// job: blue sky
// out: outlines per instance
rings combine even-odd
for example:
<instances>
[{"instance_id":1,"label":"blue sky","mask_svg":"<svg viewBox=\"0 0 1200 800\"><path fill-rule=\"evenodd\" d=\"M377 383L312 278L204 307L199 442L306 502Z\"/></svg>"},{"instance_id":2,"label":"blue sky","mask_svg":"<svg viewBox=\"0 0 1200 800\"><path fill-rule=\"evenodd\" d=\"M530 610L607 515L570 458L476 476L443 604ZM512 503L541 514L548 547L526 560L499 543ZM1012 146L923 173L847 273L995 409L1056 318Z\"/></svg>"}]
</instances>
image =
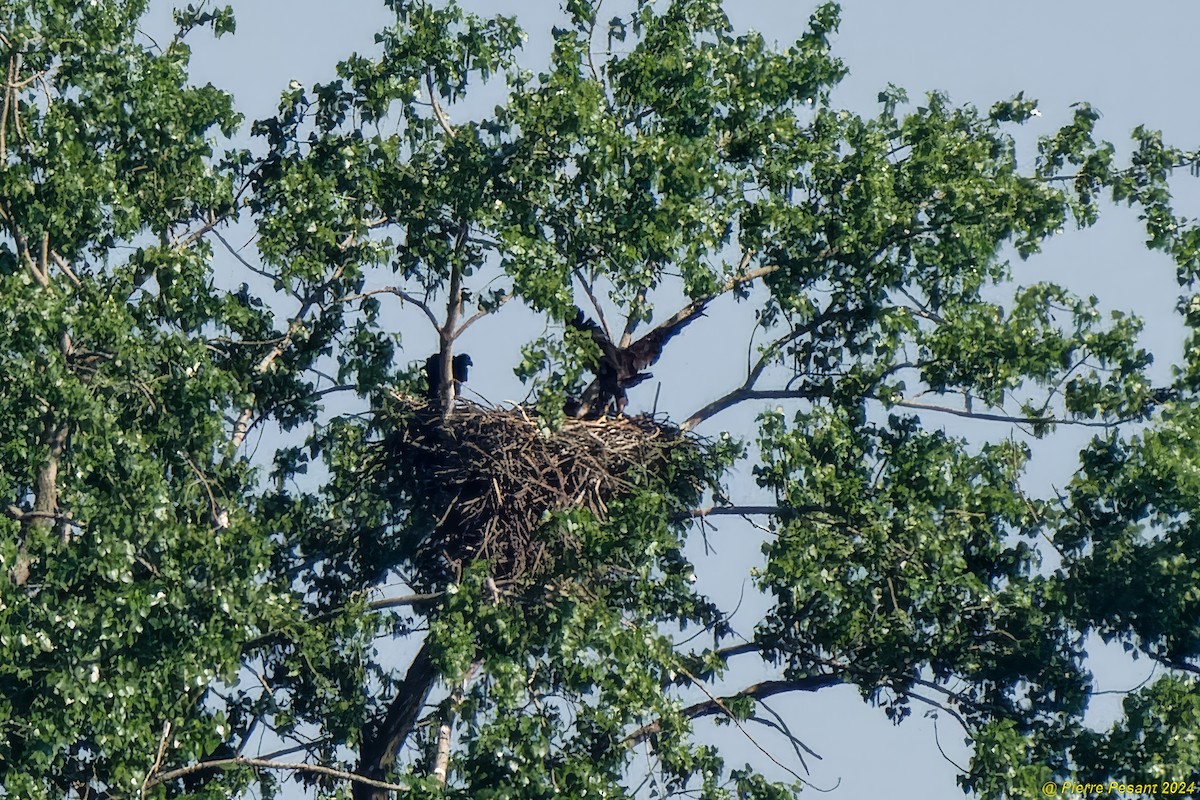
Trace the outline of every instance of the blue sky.
<instances>
[{"instance_id":1,"label":"blue sky","mask_svg":"<svg viewBox=\"0 0 1200 800\"><path fill-rule=\"evenodd\" d=\"M1049 132L1070 118L1071 104L1086 100L1103 112L1100 133L1123 150L1135 124L1163 129L1167 140L1187 147L1200 143L1200 107L1193 98L1200 66L1193 39L1200 26L1200 3L1159 0L1134 4L1112 0L1015 0L1002 4L962 0L847 0L835 49L851 72L834 96L835 105L871 114L878 91L890 82L905 88L915 102L929 90L945 90L955 102L986 106L1020 92L1041 101L1042 116L1028 125L1027 153L1038 134ZM282 89L294 78L306 85L331 78L334 64L354 50L371 51L373 32L390 19L381 1L357 0L335 3L311 0L253 0L237 5L239 34L215 43L196 36L196 79L231 90L249 119L270 114ZM865 705L851 687L777 703L801 738L824 758L810 764L814 786L838 787L831 797L853 798L886 794L899 798L959 798L955 769L940 755L933 721L919 716L896 728L878 710ZM1139 311L1147 318L1146 345L1157 352L1178 353L1179 327L1170 314L1178 292L1169 262L1142 247L1143 235L1133 214L1118 208L1091 231L1066 234L1028 262L1014 265L1018 283L1056 279L1082 294L1097 293L1108 307ZM689 347L654 370L665 383L682 386L684 395L664 398L666 409L684 414L712 397L703 384L687 383L688 366L719 360L734 364L744 361L747 343L705 319L688 332ZM736 603L759 556L757 533L741 522L723 522L710 537L720 556L697 564L717 598ZM737 27L758 29L785 45L800 34L814 3L779 0L750 0L726 4ZM472 385L492 400L513 399L522 391L509 371L515 359L481 359L507 329L501 320L466 345L486 366L473 376ZM529 53L544 53L546 31L559 14L557 1L463 3L482 12L517 13L531 37ZM1099 660L1099 689L1129 688L1147 674L1106 653ZM1058 452L1042 452L1034 478L1059 485L1070 475L1074 453L1058 444ZM961 732L945 717L936 723L940 742L947 755L966 764ZM986 438L1004 438L1008 429L967 427L957 421L926 419L951 431ZM758 758L755 750L727 726L715 734L731 745L732 760ZM705 433L745 427L753 411L718 417L706 425ZM1194 209L1200 207L1200 181L1181 180L1181 195ZM752 596L745 600L734 625L749 631L757 604ZM767 676L751 668L738 673L728 688ZM430 350L414 331L411 360L423 359ZM772 754L788 763L789 750L776 742ZM1066 437L1076 447L1089 436ZM751 491L749 481L735 481L735 487ZM1112 711L1100 704L1097 721Z\"/></svg>"}]
</instances>

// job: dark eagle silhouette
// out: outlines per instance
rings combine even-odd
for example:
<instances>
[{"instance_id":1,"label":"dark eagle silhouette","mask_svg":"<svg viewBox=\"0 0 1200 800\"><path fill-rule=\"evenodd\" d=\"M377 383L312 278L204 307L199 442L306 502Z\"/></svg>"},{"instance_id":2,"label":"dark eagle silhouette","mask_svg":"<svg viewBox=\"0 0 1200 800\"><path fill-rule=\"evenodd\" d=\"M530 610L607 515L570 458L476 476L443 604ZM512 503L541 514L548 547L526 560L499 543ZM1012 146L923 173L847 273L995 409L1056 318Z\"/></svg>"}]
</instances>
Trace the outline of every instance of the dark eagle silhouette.
<instances>
[{"instance_id":1,"label":"dark eagle silhouette","mask_svg":"<svg viewBox=\"0 0 1200 800\"><path fill-rule=\"evenodd\" d=\"M437 400L441 395L442 380L441 363L441 353L435 353L428 358L425 363L425 373L427 380L426 398L432 400ZM461 384L468 380L468 369L474 363L468 354L459 354L452 357L452 373L454 384L454 396L459 396Z\"/></svg>"},{"instance_id":2,"label":"dark eagle silhouette","mask_svg":"<svg viewBox=\"0 0 1200 800\"><path fill-rule=\"evenodd\" d=\"M593 368L596 377L579 399L569 399L564 407L568 416L578 418L598 418L614 407L617 415L622 414L628 402L627 390L654 376L644 370L660 358L664 345L682 329L703 313L704 303L694 303L624 348L614 344L601 325L586 317L583 311L577 308L575 317L567 322L573 328L590 333L602 353Z\"/></svg>"}]
</instances>

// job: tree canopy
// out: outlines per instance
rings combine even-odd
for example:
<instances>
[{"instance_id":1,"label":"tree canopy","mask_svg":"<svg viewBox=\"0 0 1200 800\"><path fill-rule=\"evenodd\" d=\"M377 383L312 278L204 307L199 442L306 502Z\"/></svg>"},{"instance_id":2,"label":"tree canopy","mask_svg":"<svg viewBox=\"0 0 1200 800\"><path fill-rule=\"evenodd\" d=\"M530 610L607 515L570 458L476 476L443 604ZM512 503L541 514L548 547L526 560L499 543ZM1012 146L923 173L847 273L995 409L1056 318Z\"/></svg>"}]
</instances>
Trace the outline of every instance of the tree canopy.
<instances>
[{"instance_id":1,"label":"tree canopy","mask_svg":"<svg viewBox=\"0 0 1200 800\"><path fill-rule=\"evenodd\" d=\"M140 30L149 0L18 0L0 3L0 485L0 779L8 798L279 797L293 777L317 797L789 797L809 785L810 748L771 707L774 697L850 685L895 721L935 708L973 743L959 783L978 798L1039 797L1046 781L1200 780L1200 339L1200 228L1173 209L1172 178L1200 160L1146 127L1134 130L1128 159L1096 134L1097 111L1081 103L1021 159L1022 125L1042 111L1022 94L982 109L886 87L872 116L836 108L829 94L847 72L830 43L840 21L836 3L817 5L801 38L786 46L732 27L718 0L565 2L547 63L529 63L518 19L472 15L451 1L385 0L395 17L368 54L349 53L328 82L284 87L277 109L249 122L236 113L229 90L189 81L191 47L201 35L234 33L234 11L202 3L175 12L175 36L155 41ZM551 556L532 580L504 574L487 557L447 562L429 540L472 496L438 503L423 465L385 447L410 398L436 395L443 450L458 446L453 379L423 386L427 351L405 346L400 329L429 325L443 374L480 329L530 389L530 403L514 409L540 441L623 423L570 421L564 411L605 355L591 330L570 324L581 309L606 329L611 351L705 314L661 347L668 360L706 323L753 347L745 371L714 371L692 414L661 424L680 444L622 474L599 504L544 509L535 533ZM1088 228L1113 206L1130 207L1177 269L1182 356L1156 384L1138 318L1049 282L1018 286L1011 268L1068 227ZM770 609L756 624L733 623L695 571L713 520L744 516L756 520L762 558L750 577ZM1084 721L1095 694L1087 645L1097 637L1159 667L1110 728ZM1068 486L1037 485L1027 474L1038 450L1074 426L1092 429ZM700 730L706 717L728 726L715 741L747 737L763 754L740 765ZM771 505L732 492L732 474L751 474ZM505 339L509 318L537 318L541 335ZM721 419L736 406L755 409L756 425L726 430ZM982 423L970 440L944 431L947 415ZM652 410L650 385L631 391L630 415ZM229 232L252 232L254 247L233 247ZM747 663L771 677L741 683Z\"/></svg>"}]
</instances>

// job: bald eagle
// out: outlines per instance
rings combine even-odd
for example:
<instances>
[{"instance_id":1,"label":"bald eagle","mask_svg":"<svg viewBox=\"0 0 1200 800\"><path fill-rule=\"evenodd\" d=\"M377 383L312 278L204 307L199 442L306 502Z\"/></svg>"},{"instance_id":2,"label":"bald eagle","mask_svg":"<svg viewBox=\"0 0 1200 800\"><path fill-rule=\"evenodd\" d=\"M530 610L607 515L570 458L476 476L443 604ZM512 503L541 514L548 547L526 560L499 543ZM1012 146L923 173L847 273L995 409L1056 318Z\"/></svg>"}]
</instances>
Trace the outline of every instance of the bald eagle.
<instances>
[{"instance_id":1,"label":"bald eagle","mask_svg":"<svg viewBox=\"0 0 1200 800\"><path fill-rule=\"evenodd\" d=\"M442 380L441 365L441 353L435 353L428 358L425 363L425 373L427 380L426 398L432 400L437 400L441 395ZM468 380L468 368L474 364L471 358L468 354L459 354L452 357L452 373L454 384L454 396L458 396L460 392L460 385Z\"/></svg>"},{"instance_id":2,"label":"bald eagle","mask_svg":"<svg viewBox=\"0 0 1200 800\"><path fill-rule=\"evenodd\" d=\"M665 343L697 317L703 315L704 303L694 303L624 348L614 344L601 325L586 317L582 310L576 308L576 314L568 323L572 328L590 333L601 351L599 359L593 368L596 376L579 399L569 399L565 406L566 415L577 418L596 418L607 413L611 406L620 416L628 403L627 390L653 377L651 373L642 371L659 360Z\"/></svg>"}]
</instances>

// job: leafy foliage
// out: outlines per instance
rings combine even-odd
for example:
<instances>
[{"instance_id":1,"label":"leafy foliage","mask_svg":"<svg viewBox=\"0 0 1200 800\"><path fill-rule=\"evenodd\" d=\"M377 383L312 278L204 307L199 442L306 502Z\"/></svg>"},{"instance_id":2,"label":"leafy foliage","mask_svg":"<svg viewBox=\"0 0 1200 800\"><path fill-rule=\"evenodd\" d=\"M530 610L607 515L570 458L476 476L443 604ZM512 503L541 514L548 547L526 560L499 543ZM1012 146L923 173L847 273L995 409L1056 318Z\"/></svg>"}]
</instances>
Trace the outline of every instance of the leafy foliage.
<instances>
[{"instance_id":1,"label":"leafy foliage","mask_svg":"<svg viewBox=\"0 0 1200 800\"><path fill-rule=\"evenodd\" d=\"M1200 229L1173 208L1172 172L1198 159L1138 127L1128 164L1097 133L1098 112L1080 104L1026 169L1016 158L1022 125L1041 112L1023 94L982 111L933 92L919 104L888 86L873 117L833 107L830 93L847 70L831 49L839 8L820 4L800 38L785 49L732 27L717 0L633 3L605 21L596 2L569 0L539 73L523 67L518 21L469 15L455 4L389 0L396 22L376 35L376 55L350 54L328 84L287 86L274 113L244 126L225 91L187 81L197 29L234 33L233 11L203 3L176 11L177 36L160 46L137 32L146 1L0 2L0 57L7 74L0 114L0 568L0 775L7 796L61 798L277 796L285 769L320 797L449 796L502 798L630 796L646 792L777 799L801 790L696 740L697 719L774 725L776 744L802 746L769 712L768 698L849 683L899 723L919 704L944 710L974 743L961 785L984 798L1037 796L1046 780L1200 775L1200 553L1197 479ZM595 359L595 341L561 326L582 305L609 319L614 341L686 314L725 315L722 295L753 305L757 348L747 376L715 375L710 402L680 423L689 430L742 403L765 403L755 429L719 434L633 479L603 512L547 513L540 536L576 543L538 583L499 584L482 560L443 583L413 572L437 517L418 476L399 474L386 493L363 477L390 391L416 391L425 354L402 350L395 308L432 327L445 360L465 332L521 304L549 323L536 341L510 343L514 370L537 394L527 412L549 437ZM1008 258L1031 258L1069 223L1088 228L1110 204L1128 204L1145 223L1148 245L1176 263L1187 342L1171 384L1154 386L1139 320L1049 282L1015 287ZM688 543L699 504L736 505L723 481L742 468L773 498L754 582L771 609L743 641L697 579ZM1104 731L1089 726L1091 636L1160 665L1160 675L1126 697L1122 717ZM1028 464L1066 425L1097 429L1062 492L1026 486ZM224 231L253 226L258 253L220 255ZM969 442L941 431L939 414L974 418L981 434ZM747 660L773 677L718 697L713 682L736 683ZM214 269L220 258L244 272L240 286ZM480 89L503 98L486 114L475 100ZM270 430L257 454L245 446L256 429Z\"/></svg>"}]
</instances>

